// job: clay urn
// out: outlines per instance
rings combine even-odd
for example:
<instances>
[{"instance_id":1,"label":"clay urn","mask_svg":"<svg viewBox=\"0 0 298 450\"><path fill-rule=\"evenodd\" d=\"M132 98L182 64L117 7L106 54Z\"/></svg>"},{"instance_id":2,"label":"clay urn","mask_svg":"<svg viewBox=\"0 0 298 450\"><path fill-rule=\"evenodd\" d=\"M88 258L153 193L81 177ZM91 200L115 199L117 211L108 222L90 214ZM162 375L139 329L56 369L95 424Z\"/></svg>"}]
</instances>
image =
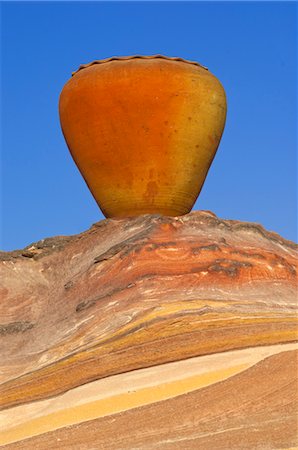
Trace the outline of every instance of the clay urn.
<instances>
[{"instance_id":1,"label":"clay urn","mask_svg":"<svg viewBox=\"0 0 298 450\"><path fill-rule=\"evenodd\" d=\"M226 117L226 99L224 89L216 77L200 64L186 60L155 55L149 56L118 57L96 61L81 66L64 86L60 96L59 108L62 130L72 156L100 208L106 217L117 217L156 213L172 216L179 216L189 212L197 199L221 139Z\"/></svg>"}]
</instances>

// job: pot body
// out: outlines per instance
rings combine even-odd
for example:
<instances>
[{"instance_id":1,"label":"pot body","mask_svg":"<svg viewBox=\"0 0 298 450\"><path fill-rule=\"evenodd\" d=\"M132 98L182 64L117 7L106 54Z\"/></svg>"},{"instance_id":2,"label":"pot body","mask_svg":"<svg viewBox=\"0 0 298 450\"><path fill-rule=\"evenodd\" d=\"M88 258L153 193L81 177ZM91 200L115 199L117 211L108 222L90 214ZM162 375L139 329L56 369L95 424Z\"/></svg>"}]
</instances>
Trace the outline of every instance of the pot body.
<instances>
[{"instance_id":1,"label":"pot body","mask_svg":"<svg viewBox=\"0 0 298 450\"><path fill-rule=\"evenodd\" d=\"M226 101L224 89L216 77L200 65L182 60L158 56L146 57L117 58L92 63L78 70L63 88L60 97L59 108L62 130L73 158L98 204L106 217L117 217L153 213L176 216L188 213L196 201L216 152L224 128L226 113Z\"/></svg>"}]
</instances>

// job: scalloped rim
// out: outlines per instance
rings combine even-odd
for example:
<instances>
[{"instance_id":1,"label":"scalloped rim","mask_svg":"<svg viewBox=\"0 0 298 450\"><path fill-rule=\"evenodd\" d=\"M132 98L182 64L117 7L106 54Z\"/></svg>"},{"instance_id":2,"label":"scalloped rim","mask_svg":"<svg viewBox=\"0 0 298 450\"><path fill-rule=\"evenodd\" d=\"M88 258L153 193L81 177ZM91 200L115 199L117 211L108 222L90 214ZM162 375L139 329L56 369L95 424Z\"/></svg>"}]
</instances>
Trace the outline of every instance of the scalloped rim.
<instances>
[{"instance_id":1,"label":"scalloped rim","mask_svg":"<svg viewBox=\"0 0 298 450\"><path fill-rule=\"evenodd\" d=\"M95 60L87 64L83 64L79 66L79 67L76 71L72 72L72 76L73 76L81 70L89 67L96 64L102 64L114 61L125 61L135 59L162 59L172 61L176 61L185 63L197 66L202 68L206 70L208 70L208 68L202 65L195 61L191 61L178 57L170 57L158 54L154 55L139 55L127 56L117 57L117 56L104 59L100 60Z\"/></svg>"}]
</instances>

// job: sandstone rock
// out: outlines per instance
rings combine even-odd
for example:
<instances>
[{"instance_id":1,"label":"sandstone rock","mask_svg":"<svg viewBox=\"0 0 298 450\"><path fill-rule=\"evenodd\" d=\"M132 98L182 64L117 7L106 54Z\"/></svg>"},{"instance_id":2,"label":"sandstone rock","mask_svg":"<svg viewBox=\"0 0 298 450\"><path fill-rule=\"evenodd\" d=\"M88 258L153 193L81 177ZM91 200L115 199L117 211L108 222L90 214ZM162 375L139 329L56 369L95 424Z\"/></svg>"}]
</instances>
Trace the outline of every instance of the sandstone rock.
<instances>
[{"instance_id":1,"label":"sandstone rock","mask_svg":"<svg viewBox=\"0 0 298 450\"><path fill-rule=\"evenodd\" d=\"M218 219L213 213L201 211L177 218L147 215L133 218L101 221L80 235L45 239L22 250L1 254L1 318L0 323L1 351L0 420L2 427L0 442L8 449L89 449L93 448L110 449L271 449L290 448L297 445L297 366L295 356L297 349L297 246L255 224Z\"/></svg>"}]
</instances>

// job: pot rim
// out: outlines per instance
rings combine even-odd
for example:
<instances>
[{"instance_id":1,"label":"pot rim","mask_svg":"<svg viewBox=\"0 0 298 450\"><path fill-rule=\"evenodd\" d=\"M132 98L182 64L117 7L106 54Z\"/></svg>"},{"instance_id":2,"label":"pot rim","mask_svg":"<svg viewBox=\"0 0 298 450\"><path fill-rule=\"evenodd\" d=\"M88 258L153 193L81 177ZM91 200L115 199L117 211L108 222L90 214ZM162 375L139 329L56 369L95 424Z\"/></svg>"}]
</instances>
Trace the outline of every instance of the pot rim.
<instances>
[{"instance_id":1,"label":"pot rim","mask_svg":"<svg viewBox=\"0 0 298 450\"><path fill-rule=\"evenodd\" d=\"M172 61L176 61L185 63L197 66L202 68L208 71L208 68L195 61L192 61L184 59L180 57L172 57L166 56L159 54L155 54L157 55L143 55L121 56L115 56L107 58L100 60L95 60L89 63L85 64L81 64L77 70L73 72L72 73L72 77L73 76L80 71L93 65L100 64L102 64L114 61L125 61L135 59L162 59Z\"/></svg>"}]
</instances>

